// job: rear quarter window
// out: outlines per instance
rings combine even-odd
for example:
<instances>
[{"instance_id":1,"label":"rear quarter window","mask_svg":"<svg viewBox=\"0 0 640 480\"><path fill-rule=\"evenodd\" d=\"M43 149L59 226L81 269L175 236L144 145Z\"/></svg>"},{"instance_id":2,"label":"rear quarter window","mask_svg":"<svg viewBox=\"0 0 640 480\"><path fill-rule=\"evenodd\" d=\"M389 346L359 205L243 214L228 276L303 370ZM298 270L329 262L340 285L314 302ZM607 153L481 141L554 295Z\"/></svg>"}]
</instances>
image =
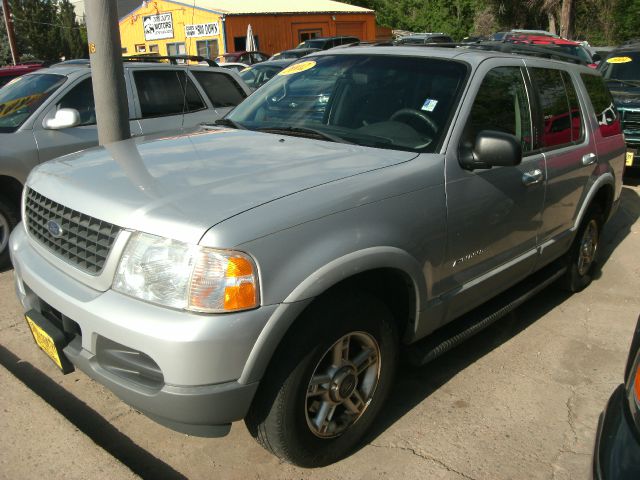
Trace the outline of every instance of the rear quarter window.
<instances>
[{"instance_id":1,"label":"rear quarter window","mask_svg":"<svg viewBox=\"0 0 640 480\"><path fill-rule=\"evenodd\" d=\"M600 133L605 137L621 134L621 126L618 111L617 113L611 93L606 86L602 77L598 75L585 74L583 73L581 77L592 104Z\"/></svg>"}]
</instances>

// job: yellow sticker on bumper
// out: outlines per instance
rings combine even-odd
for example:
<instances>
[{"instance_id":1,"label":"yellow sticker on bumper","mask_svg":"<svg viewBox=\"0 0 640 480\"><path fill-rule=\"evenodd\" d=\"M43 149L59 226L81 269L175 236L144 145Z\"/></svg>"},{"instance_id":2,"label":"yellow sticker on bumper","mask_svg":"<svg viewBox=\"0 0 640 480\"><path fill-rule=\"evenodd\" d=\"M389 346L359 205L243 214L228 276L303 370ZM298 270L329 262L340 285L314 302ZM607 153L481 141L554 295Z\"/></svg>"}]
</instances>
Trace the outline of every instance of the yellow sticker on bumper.
<instances>
[{"instance_id":1,"label":"yellow sticker on bumper","mask_svg":"<svg viewBox=\"0 0 640 480\"><path fill-rule=\"evenodd\" d=\"M634 157L634 153L632 152L626 152L626 160L625 165L628 166L632 166L633 164Z\"/></svg>"},{"instance_id":2,"label":"yellow sticker on bumper","mask_svg":"<svg viewBox=\"0 0 640 480\"><path fill-rule=\"evenodd\" d=\"M56 364L59 368L63 368L58 352L53 339L39 326L26 315L26 320L30 328L36 343Z\"/></svg>"}]
</instances>

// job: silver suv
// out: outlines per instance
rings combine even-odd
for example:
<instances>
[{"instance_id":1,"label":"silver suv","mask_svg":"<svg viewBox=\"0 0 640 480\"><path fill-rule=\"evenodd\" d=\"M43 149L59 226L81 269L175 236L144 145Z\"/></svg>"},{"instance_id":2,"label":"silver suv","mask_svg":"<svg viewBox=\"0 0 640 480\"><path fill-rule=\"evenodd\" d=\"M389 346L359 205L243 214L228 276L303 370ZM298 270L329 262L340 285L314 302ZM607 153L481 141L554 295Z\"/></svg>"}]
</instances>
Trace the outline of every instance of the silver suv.
<instances>
[{"instance_id":1,"label":"silver suv","mask_svg":"<svg viewBox=\"0 0 640 480\"><path fill-rule=\"evenodd\" d=\"M9 233L19 220L19 207L22 188L29 172L35 165L63 155L98 145L98 138L90 69L88 63L77 60L22 76L0 90L0 270L9 264L8 243ZM236 74L219 68L179 66L153 62L125 62L125 77L128 96L130 127L133 137L195 126L202 122L212 122L223 116L249 95L250 91Z\"/></svg>"},{"instance_id":2,"label":"silver suv","mask_svg":"<svg viewBox=\"0 0 640 480\"><path fill-rule=\"evenodd\" d=\"M619 203L625 148L616 111L600 75L589 67L551 60L465 48L371 46L320 52L291 65L242 103L217 126L169 138L128 140L47 163L31 172L23 197L23 222L10 238L17 292L36 342L65 373L76 367L155 420L173 429L195 435L218 436L228 433L231 422L244 419L251 434L273 454L301 466L322 466L346 456L361 440L389 397L400 351L416 364L424 363L486 326L555 280L575 292L591 282L601 230Z\"/></svg>"}]
</instances>

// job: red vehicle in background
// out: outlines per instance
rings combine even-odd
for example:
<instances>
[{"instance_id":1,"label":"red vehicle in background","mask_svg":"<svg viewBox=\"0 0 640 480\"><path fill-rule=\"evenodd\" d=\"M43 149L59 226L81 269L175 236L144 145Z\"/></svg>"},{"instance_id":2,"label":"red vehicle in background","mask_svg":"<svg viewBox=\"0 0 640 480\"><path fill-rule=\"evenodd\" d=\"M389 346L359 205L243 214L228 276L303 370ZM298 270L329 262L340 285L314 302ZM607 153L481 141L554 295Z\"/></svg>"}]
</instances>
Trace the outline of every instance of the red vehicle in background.
<instances>
[{"instance_id":1,"label":"red vehicle in background","mask_svg":"<svg viewBox=\"0 0 640 480\"><path fill-rule=\"evenodd\" d=\"M563 53L575 56L587 63L589 67L593 68L597 67L596 59L594 59L590 52L581 44L577 42L561 38L557 38L548 36L523 34L521 35L510 35L505 41L514 43L553 47Z\"/></svg>"},{"instance_id":2,"label":"red vehicle in background","mask_svg":"<svg viewBox=\"0 0 640 480\"><path fill-rule=\"evenodd\" d=\"M35 61L31 62L27 62L16 65L9 66L0 68L0 88L15 78L20 76L34 71L44 67L44 62L40 61Z\"/></svg>"}]
</instances>

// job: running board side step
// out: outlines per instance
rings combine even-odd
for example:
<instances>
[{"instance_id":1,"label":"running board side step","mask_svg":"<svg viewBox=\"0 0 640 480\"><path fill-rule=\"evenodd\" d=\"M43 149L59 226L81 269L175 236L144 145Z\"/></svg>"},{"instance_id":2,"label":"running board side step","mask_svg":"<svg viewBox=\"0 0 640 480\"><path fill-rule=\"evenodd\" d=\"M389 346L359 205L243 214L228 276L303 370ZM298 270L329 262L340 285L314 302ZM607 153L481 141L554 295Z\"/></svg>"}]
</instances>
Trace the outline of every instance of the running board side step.
<instances>
[{"instance_id":1,"label":"running board side step","mask_svg":"<svg viewBox=\"0 0 640 480\"><path fill-rule=\"evenodd\" d=\"M467 339L491 325L499 319L509 313L557 280L566 272L566 266L554 262L511 288L470 312L442 327L423 339L407 347L403 353L406 360L411 364L417 366L423 365L431 361L455 347Z\"/></svg>"}]
</instances>

